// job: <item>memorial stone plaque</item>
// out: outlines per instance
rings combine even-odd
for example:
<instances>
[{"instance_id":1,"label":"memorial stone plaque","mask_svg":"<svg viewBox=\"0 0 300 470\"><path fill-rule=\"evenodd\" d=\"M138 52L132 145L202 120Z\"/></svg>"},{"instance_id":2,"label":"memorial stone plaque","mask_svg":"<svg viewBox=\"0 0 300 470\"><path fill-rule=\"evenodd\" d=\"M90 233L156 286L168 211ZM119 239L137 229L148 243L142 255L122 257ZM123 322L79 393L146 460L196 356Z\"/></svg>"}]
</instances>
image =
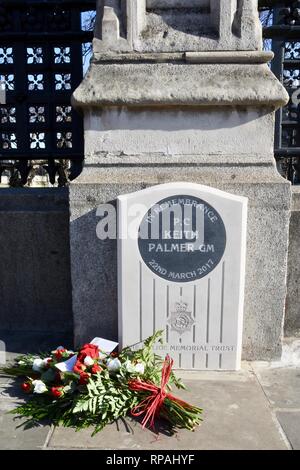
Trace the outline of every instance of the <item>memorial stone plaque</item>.
<instances>
[{"instance_id":1,"label":"memorial stone plaque","mask_svg":"<svg viewBox=\"0 0 300 470\"><path fill-rule=\"evenodd\" d=\"M156 351L163 356L168 353L173 357L177 368L203 370L233 370L239 368L241 359L247 216L247 199L209 187L188 183L171 183L156 186L118 198L118 265L119 286L118 290L119 304L119 341L122 346L137 346L157 330L164 330L165 345L156 345Z\"/></svg>"}]
</instances>

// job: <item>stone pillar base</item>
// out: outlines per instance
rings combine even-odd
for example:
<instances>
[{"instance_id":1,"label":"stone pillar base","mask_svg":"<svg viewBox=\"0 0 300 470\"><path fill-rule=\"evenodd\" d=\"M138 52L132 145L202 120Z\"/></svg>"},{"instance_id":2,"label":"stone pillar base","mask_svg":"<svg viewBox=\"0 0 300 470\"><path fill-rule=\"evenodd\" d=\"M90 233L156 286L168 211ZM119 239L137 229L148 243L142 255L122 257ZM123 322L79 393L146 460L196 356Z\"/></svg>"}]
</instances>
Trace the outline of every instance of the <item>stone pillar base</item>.
<instances>
[{"instance_id":1,"label":"stone pillar base","mask_svg":"<svg viewBox=\"0 0 300 470\"><path fill-rule=\"evenodd\" d=\"M268 360L280 357L286 289L286 275L291 191L290 184L278 174L272 152L273 138L273 112L267 109L229 109L177 111L169 119L164 115L167 111L141 111L107 109L88 115L86 137L87 160L82 175L70 185L72 282L73 286L73 306L76 344L85 342L97 335L113 340L117 339L117 255L116 240L100 241L96 235L96 227L99 219L96 215L97 205L115 201L117 196L162 183L184 181L208 185L249 198L249 205L243 349L243 358L249 360Z\"/></svg>"}]
</instances>

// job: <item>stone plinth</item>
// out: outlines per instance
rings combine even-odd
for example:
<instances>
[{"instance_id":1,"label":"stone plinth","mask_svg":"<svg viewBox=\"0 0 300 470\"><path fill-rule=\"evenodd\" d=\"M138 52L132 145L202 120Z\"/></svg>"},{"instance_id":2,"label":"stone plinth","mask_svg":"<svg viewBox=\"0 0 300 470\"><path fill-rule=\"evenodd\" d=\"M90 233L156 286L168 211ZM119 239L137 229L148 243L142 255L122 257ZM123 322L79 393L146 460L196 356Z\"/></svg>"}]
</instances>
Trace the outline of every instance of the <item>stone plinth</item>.
<instances>
[{"instance_id":1,"label":"stone plinth","mask_svg":"<svg viewBox=\"0 0 300 470\"><path fill-rule=\"evenodd\" d=\"M117 339L117 263L116 240L100 241L95 234L99 219L96 215L97 205L113 201L118 196L161 183L183 181L211 186L249 199L243 350L245 359L270 359L280 356L286 285L286 276L290 203L290 184L277 173L273 153L274 111L288 101L288 96L267 65L271 55L261 51L261 34L255 0L241 1L237 10L235 1L202 0L196 9L193 0L155 0L146 2L133 0L125 2L126 8L119 12L119 2L100 0L94 46L94 58L88 73L73 97L74 104L85 111L85 167L83 173L70 187L73 306L76 342L85 341L96 335ZM196 28L199 19L205 29Z\"/></svg>"},{"instance_id":2,"label":"stone plinth","mask_svg":"<svg viewBox=\"0 0 300 470\"><path fill-rule=\"evenodd\" d=\"M292 197L292 208L290 225L289 238L288 272L287 285L286 313L285 318L285 330L286 336L295 336L300 337L300 281L299 283L300 275L300 236L299 238L300 230L300 186L293 186Z\"/></svg>"}]
</instances>

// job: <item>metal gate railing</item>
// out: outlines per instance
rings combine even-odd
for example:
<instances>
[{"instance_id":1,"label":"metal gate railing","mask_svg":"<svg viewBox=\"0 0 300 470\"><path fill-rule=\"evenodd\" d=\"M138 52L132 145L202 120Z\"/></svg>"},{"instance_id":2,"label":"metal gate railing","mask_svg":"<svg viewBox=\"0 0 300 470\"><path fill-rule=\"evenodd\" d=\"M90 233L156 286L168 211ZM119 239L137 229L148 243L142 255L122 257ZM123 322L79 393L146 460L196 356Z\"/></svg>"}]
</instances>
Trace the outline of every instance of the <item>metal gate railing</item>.
<instances>
[{"instance_id":1,"label":"metal gate railing","mask_svg":"<svg viewBox=\"0 0 300 470\"><path fill-rule=\"evenodd\" d=\"M272 40L272 49L276 55L271 66L273 71L286 88L290 96L290 101L287 106L277 112L276 118L275 141L275 156L278 162L280 169L284 176L294 184L300 184L300 1L268 0L262 0L259 2L261 10L271 8L272 18L272 24L264 26L264 37Z\"/></svg>"},{"instance_id":2,"label":"metal gate railing","mask_svg":"<svg viewBox=\"0 0 300 470\"><path fill-rule=\"evenodd\" d=\"M95 1L64 0L60 1L50 0L0 0L0 74L4 79L6 91L6 104L0 106L0 172L9 171L11 185L16 186L26 184L36 161L40 162L42 169L48 173L50 181L53 185L58 178L58 184L62 186L68 179L73 179L80 173L84 154L83 141L83 127L82 116L72 109L70 101L72 92L79 84L83 78L82 61L82 45L92 40L92 31L83 31L82 26L82 12L95 8Z\"/></svg>"},{"instance_id":3,"label":"metal gate railing","mask_svg":"<svg viewBox=\"0 0 300 470\"><path fill-rule=\"evenodd\" d=\"M81 172L83 157L83 128L82 117L71 108L70 99L72 92L82 80L82 45L91 42L93 33L82 28L82 13L96 9L96 0L0 0L0 75L4 75L7 101L5 105L0 103L0 174L9 171L11 186L25 185L34 174L34 168L47 172L51 183L66 184L69 179L73 179ZM275 155L282 173L295 184L300 184L300 133L299 114L300 92L300 1L276 0L259 0L260 11L269 11L268 21L264 28L264 36L271 40L271 46L276 55L271 68L287 89L291 98L290 103L276 114Z\"/></svg>"}]
</instances>

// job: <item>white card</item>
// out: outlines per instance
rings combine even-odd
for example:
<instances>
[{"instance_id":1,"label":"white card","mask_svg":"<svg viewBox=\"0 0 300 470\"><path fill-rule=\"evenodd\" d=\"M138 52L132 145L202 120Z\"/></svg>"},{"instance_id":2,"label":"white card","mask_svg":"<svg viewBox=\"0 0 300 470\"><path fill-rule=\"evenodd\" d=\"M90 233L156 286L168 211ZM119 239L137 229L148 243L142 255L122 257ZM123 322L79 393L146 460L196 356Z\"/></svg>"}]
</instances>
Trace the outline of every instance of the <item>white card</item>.
<instances>
[{"instance_id":1,"label":"white card","mask_svg":"<svg viewBox=\"0 0 300 470\"><path fill-rule=\"evenodd\" d=\"M55 365L55 367L61 371L62 372L72 372L77 360L77 355L75 355L66 361Z\"/></svg>"},{"instance_id":2,"label":"white card","mask_svg":"<svg viewBox=\"0 0 300 470\"><path fill-rule=\"evenodd\" d=\"M106 353L109 354L117 347L119 343L118 343L108 340L101 338L95 337L91 342L91 344L97 345L100 350L101 351Z\"/></svg>"}]
</instances>

